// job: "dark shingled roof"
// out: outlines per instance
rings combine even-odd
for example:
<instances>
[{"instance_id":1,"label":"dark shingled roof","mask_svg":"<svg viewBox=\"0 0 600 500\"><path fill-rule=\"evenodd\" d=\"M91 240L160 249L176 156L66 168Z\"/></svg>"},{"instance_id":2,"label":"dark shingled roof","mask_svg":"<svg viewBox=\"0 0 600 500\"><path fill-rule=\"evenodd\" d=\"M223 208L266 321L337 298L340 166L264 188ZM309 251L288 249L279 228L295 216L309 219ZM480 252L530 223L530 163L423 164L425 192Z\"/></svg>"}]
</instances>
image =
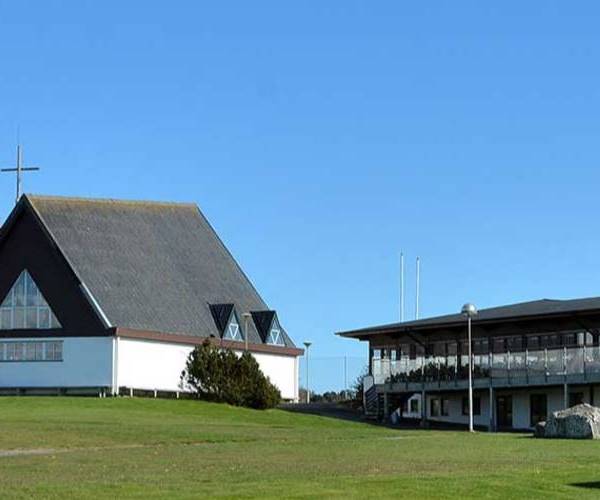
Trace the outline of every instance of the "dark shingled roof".
<instances>
[{"instance_id":1,"label":"dark shingled roof","mask_svg":"<svg viewBox=\"0 0 600 500\"><path fill-rule=\"evenodd\" d=\"M265 311L269 309L197 206L193 204L100 200L24 195L31 205L80 279L87 287L112 325L117 327L206 337L212 335L219 338L221 334L210 309L210 304L229 304L234 305L239 316L248 311ZM253 324L247 338L252 343L264 343ZM286 346L295 347L286 334Z\"/></svg>"},{"instance_id":2,"label":"dark shingled roof","mask_svg":"<svg viewBox=\"0 0 600 500\"><path fill-rule=\"evenodd\" d=\"M600 297L566 300L556 300L546 299L484 309L479 310L476 320L478 323L511 320L523 320L532 319L543 316L558 316L575 314L585 312L600 311ZM447 315L400 323L395 323L336 333L341 336L355 338L395 331L399 332L408 331L424 331L464 324L465 318L460 314Z\"/></svg>"}]
</instances>

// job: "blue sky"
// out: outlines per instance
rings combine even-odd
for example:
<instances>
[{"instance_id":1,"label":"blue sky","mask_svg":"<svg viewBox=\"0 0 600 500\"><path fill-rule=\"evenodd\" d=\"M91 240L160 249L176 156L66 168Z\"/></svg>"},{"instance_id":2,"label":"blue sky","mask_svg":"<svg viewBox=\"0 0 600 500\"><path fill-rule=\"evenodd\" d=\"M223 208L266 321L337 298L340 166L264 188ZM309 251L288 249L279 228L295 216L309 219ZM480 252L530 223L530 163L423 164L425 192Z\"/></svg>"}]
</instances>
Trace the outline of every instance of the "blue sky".
<instances>
[{"instance_id":1,"label":"blue sky","mask_svg":"<svg viewBox=\"0 0 600 500\"><path fill-rule=\"evenodd\" d=\"M197 202L297 342L312 339L315 357L364 355L364 345L334 338L333 331L394 321L398 318L398 260L401 249L408 255L408 311L413 312L413 258L422 255L422 315L456 312L467 299L482 307L546 297L559 298L600 295L600 234L598 227L600 171L600 32L597 28L600 6L595 2L352 2L188 2L0 1L0 161L10 167L14 161L16 129L20 126L26 161L44 169L27 176L25 190L34 193ZM4 218L13 204L14 180L5 173L0 179L0 213Z\"/></svg>"}]
</instances>

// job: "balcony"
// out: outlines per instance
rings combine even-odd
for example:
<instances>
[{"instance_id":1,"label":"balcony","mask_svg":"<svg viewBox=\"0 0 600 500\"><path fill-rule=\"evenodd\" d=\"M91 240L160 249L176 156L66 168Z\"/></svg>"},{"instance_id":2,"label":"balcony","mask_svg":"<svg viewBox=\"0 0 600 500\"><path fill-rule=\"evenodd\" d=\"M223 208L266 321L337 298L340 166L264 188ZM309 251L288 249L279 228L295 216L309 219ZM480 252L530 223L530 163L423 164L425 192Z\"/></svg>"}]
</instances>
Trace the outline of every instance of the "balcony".
<instances>
[{"instance_id":1,"label":"balcony","mask_svg":"<svg viewBox=\"0 0 600 500\"><path fill-rule=\"evenodd\" d=\"M478 388L490 388L518 387L569 384L600 383L600 346L582 346L578 347L548 349L529 351L495 353L473 355L473 387ZM418 356L412 360L405 357L399 360L383 359L372 359L372 373L376 386L391 392L417 392L421 391L466 389L468 385L468 356Z\"/></svg>"}]
</instances>

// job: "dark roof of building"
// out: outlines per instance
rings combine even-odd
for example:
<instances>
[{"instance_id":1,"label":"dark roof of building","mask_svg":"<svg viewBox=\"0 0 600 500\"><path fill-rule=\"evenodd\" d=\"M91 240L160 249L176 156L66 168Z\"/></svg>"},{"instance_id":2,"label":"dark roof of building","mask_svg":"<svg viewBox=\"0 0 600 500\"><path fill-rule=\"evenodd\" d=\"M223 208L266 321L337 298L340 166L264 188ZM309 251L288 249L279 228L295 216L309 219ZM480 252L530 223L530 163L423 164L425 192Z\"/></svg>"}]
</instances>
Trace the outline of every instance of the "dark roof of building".
<instances>
[{"instance_id":1,"label":"dark roof of building","mask_svg":"<svg viewBox=\"0 0 600 500\"><path fill-rule=\"evenodd\" d=\"M206 337L211 336L220 337L222 332L211 311L210 304L232 304L240 317L245 312L270 310L197 206L193 204L102 200L25 195L21 201L29 203L69 263L77 277L84 283L112 326L124 328ZM261 336L254 325L249 325L248 342L263 343ZM286 335L286 346L295 347L290 338Z\"/></svg>"},{"instance_id":2,"label":"dark roof of building","mask_svg":"<svg viewBox=\"0 0 600 500\"><path fill-rule=\"evenodd\" d=\"M210 304L209 307L210 309L218 329L221 335L223 334L231 316L232 312L234 309L235 305L231 303L229 304Z\"/></svg>"},{"instance_id":3,"label":"dark roof of building","mask_svg":"<svg viewBox=\"0 0 600 500\"><path fill-rule=\"evenodd\" d=\"M535 319L541 317L571 315L585 312L600 311L600 297L566 300L560 300L546 299L484 309L479 310L476 319L477 323ZM336 333L338 335L353 338L360 338L378 334L395 332L400 333L404 332L417 331L423 332L437 329L463 325L466 320L462 314L447 315L400 323L395 323Z\"/></svg>"}]
</instances>

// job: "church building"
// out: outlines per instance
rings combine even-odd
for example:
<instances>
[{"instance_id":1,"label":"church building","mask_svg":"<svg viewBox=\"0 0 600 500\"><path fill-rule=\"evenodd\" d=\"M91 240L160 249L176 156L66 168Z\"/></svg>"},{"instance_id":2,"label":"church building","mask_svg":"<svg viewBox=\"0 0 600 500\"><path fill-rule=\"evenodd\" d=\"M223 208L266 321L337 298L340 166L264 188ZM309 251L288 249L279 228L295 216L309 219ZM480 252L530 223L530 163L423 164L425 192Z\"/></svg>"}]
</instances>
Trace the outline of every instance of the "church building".
<instances>
[{"instance_id":1,"label":"church building","mask_svg":"<svg viewBox=\"0 0 600 500\"><path fill-rule=\"evenodd\" d=\"M304 352L296 347L281 324L277 312L268 307L196 205L187 204L83 199L23 195L0 230L0 394L128 394L140 391L179 393L180 376L190 351L208 338L218 346L240 352L251 351L265 375L280 389L283 400L298 400L298 358Z\"/></svg>"}]
</instances>

